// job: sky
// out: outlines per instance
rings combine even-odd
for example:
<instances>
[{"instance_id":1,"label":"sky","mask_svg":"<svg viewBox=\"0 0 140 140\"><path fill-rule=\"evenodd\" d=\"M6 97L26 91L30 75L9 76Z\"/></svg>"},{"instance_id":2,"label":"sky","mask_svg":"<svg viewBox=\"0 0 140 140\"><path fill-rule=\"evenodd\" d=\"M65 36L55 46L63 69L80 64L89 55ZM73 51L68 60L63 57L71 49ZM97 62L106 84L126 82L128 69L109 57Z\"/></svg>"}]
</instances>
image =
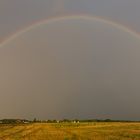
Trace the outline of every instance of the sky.
<instances>
[{"instance_id":1,"label":"sky","mask_svg":"<svg viewBox=\"0 0 140 140\"><path fill-rule=\"evenodd\" d=\"M139 120L140 116L139 106L140 92L139 84L140 80L139 72L140 70L139 58L140 47L140 38L139 34L140 30L140 1L138 0L64 0L0 0L0 43L5 42L15 33L22 31L32 25L36 24L33 28L11 40L0 47L0 62L1 66L0 73L0 118L23 118L32 119L35 117L41 119L49 119L78 118L82 119L95 118L104 119L108 118L113 119ZM65 17L68 15L76 15L76 17L63 18L39 25L35 23L55 17ZM82 14L101 18L97 19L93 19L84 17L80 18L77 16ZM102 18L106 19L107 22L103 22ZM131 31L126 30L127 26ZM111 21L117 24L111 24Z\"/></svg>"}]
</instances>

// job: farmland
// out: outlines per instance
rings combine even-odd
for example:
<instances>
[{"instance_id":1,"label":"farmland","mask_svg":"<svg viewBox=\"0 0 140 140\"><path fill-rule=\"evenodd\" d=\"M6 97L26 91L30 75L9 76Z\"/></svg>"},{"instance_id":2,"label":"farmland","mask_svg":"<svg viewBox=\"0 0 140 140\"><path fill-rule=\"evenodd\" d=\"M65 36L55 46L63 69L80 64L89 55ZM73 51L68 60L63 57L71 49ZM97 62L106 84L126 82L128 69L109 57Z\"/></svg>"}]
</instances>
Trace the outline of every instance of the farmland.
<instances>
[{"instance_id":1,"label":"farmland","mask_svg":"<svg viewBox=\"0 0 140 140\"><path fill-rule=\"evenodd\" d=\"M0 140L140 140L140 123L132 122L92 122L88 123L39 123L19 124L0 124Z\"/></svg>"}]
</instances>

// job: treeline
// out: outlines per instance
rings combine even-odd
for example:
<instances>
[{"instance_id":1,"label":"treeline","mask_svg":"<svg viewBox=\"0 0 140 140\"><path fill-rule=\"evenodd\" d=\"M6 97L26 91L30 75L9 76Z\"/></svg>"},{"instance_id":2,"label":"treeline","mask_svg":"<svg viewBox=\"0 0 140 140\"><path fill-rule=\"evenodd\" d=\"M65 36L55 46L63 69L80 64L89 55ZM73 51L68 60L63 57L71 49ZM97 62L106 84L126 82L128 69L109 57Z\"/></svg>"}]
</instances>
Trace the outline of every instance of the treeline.
<instances>
[{"instance_id":1,"label":"treeline","mask_svg":"<svg viewBox=\"0 0 140 140\"><path fill-rule=\"evenodd\" d=\"M87 119L83 120L77 119L72 120L68 119L58 120L39 120L35 118L33 120L19 119L6 119L0 120L0 124L21 124L25 123L23 124L30 123L79 123L90 122L88 123L95 122L140 122L140 121L136 121L124 120L118 120L104 119Z\"/></svg>"},{"instance_id":2,"label":"treeline","mask_svg":"<svg viewBox=\"0 0 140 140\"><path fill-rule=\"evenodd\" d=\"M82 123L86 122L90 122L88 123L93 122L140 122L140 121L136 121L124 120L118 120L104 119L91 119L83 120L75 119L73 120L66 119L62 120L58 120L60 121L54 120L48 120L44 122L51 123L59 123L57 122L62 123L66 123L64 122L70 123L68 122L77 123L81 123L84 122Z\"/></svg>"},{"instance_id":3,"label":"treeline","mask_svg":"<svg viewBox=\"0 0 140 140\"><path fill-rule=\"evenodd\" d=\"M2 119L1 121L0 119L0 124L17 124L26 123L30 123L33 122L28 120L22 119Z\"/></svg>"},{"instance_id":4,"label":"treeline","mask_svg":"<svg viewBox=\"0 0 140 140\"><path fill-rule=\"evenodd\" d=\"M140 122L140 121L136 121L126 120L118 120L104 119L82 119L84 120L80 119L76 119L70 120L70 119L56 120L45 120L45 121L34 119L33 123L34 122L40 122L53 123L62 123L69 122L67 123L72 122L76 123L89 122Z\"/></svg>"}]
</instances>

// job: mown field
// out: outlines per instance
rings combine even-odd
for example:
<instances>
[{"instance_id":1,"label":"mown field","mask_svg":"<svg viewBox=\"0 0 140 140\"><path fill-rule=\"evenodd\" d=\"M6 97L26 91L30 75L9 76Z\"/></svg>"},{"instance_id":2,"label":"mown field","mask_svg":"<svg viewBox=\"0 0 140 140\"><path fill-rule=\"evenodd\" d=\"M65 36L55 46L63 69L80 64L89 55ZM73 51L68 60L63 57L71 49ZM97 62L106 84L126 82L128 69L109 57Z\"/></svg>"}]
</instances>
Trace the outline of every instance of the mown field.
<instances>
[{"instance_id":1,"label":"mown field","mask_svg":"<svg viewBox=\"0 0 140 140\"><path fill-rule=\"evenodd\" d=\"M105 123L101 122L98 122L94 123L80 123L76 124L72 123L57 123L53 124L43 123L24 124L14 125L8 125L0 124L0 140L140 140L140 123L127 123L111 122Z\"/></svg>"}]
</instances>

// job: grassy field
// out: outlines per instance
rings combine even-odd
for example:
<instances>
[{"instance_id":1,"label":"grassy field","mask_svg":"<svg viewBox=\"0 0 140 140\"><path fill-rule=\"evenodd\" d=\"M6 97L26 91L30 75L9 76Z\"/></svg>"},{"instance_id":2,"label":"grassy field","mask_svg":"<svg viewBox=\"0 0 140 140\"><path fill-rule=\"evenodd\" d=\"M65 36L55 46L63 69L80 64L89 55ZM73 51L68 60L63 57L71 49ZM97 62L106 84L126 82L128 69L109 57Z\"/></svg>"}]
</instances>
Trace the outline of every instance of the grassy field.
<instances>
[{"instance_id":1,"label":"grassy field","mask_svg":"<svg viewBox=\"0 0 140 140\"><path fill-rule=\"evenodd\" d=\"M98 122L96 123L81 123L77 124L71 123L60 123L52 124L44 123L40 123L16 125L6 125L0 124L0 140L140 140L140 123L120 123L110 122L102 123Z\"/></svg>"}]
</instances>

